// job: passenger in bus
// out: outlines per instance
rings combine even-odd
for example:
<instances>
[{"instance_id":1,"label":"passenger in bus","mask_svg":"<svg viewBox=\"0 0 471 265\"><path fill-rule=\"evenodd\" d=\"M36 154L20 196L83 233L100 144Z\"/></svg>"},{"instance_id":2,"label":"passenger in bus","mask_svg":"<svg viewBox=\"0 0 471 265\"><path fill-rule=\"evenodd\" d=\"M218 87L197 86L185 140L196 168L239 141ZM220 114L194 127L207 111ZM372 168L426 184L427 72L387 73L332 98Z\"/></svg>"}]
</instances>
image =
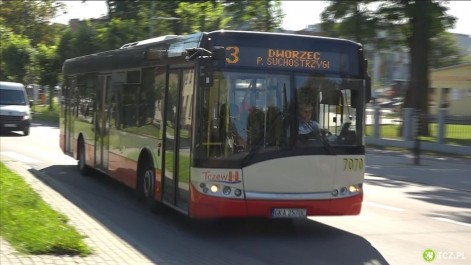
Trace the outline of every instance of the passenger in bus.
<instances>
[{"instance_id":1,"label":"passenger in bus","mask_svg":"<svg viewBox=\"0 0 471 265\"><path fill-rule=\"evenodd\" d=\"M320 138L322 130L321 129L319 123L313 120L312 117L313 111L313 107L309 104L304 104L306 103L299 105L299 122L298 133L301 137L302 138Z\"/></svg>"}]
</instances>

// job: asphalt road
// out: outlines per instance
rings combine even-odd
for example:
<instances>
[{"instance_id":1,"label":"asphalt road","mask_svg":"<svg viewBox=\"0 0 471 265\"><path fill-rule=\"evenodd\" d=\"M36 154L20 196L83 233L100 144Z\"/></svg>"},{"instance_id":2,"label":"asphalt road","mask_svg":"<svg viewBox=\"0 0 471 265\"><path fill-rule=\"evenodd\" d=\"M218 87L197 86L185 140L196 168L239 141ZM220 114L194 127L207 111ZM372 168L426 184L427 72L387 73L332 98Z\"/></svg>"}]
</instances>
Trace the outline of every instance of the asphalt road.
<instances>
[{"instance_id":1,"label":"asphalt road","mask_svg":"<svg viewBox=\"0 0 471 265\"><path fill-rule=\"evenodd\" d=\"M249 219L199 221L191 220L172 210L164 210L156 214L149 212L132 191L113 180L99 174L92 177L82 177L77 173L75 160L62 154L59 147L58 128L53 125L35 123L28 137L13 133L0 136L0 159L19 161L47 175L45 181L78 207L157 264L341 264L429 264L422 258L425 249L433 249L437 256L433 264L471 264L471 247L469 243L471 236L471 160L442 157L436 158L423 158L421 167L412 165L412 158L406 154L368 149L365 186L365 198L362 212L359 216L337 217L317 217L293 221Z\"/></svg>"}]
</instances>

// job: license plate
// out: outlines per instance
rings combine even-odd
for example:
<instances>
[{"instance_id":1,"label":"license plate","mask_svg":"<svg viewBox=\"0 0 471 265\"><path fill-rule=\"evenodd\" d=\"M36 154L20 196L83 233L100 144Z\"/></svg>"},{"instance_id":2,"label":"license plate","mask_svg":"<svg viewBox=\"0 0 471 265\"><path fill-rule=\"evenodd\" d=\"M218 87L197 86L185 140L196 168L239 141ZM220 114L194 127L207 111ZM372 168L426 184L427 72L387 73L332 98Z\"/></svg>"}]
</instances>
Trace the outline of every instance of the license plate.
<instances>
[{"instance_id":1,"label":"license plate","mask_svg":"<svg viewBox=\"0 0 471 265\"><path fill-rule=\"evenodd\" d=\"M16 125L14 124L4 124L4 127L11 128L16 127Z\"/></svg>"},{"instance_id":2,"label":"license plate","mask_svg":"<svg viewBox=\"0 0 471 265\"><path fill-rule=\"evenodd\" d=\"M271 213L273 218L303 218L307 216L307 211L306 209L298 208L273 208Z\"/></svg>"}]
</instances>

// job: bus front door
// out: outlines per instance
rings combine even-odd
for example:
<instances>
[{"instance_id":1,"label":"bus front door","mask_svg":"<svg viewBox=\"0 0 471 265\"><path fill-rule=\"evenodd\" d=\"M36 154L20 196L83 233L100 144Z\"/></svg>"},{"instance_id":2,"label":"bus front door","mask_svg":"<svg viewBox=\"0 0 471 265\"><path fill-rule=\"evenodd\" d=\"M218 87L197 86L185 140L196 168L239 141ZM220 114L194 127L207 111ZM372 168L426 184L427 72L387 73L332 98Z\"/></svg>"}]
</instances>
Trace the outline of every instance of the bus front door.
<instances>
[{"instance_id":1,"label":"bus front door","mask_svg":"<svg viewBox=\"0 0 471 265\"><path fill-rule=\"evenodd\" d=\"M97 100L95 116L95 160L96 168L106 173L107 173L108 161L109 138L108 135L109 131L108 120L108 115L109 101L108 96L110 85L111 79L111 75L100 75L98 79L97 96Z\"/></svg>"},{"instance_id":2,"label":"bus front door","mask_svg":"<svg viewBox=\"0 0 471 265\"><path fill-rule=\"evenodd\" d=\"M179 87L179 71L170 71L168 79L168 91L165 95L166 106L164 144L164 167L163 190L163 201L175 207L176 201L176 187L177 183L175 165L176 160L175 152L177 124L177 114Z\"/></svg>"},{"instance_id":3,"label":"bus front door","mask_svg":"<svg viewBox=\"0 0 471 265\"><path fill-rule=\"evenodd\" d=\"M185 212L188 212L189 192L190 151L191 141L191 125L193 93L193 70L175 70L169 72L168 87L168 93L166 93L166 114L164 143L165 149L164 158L163 201Z\"/></svg>"}]
</instances>

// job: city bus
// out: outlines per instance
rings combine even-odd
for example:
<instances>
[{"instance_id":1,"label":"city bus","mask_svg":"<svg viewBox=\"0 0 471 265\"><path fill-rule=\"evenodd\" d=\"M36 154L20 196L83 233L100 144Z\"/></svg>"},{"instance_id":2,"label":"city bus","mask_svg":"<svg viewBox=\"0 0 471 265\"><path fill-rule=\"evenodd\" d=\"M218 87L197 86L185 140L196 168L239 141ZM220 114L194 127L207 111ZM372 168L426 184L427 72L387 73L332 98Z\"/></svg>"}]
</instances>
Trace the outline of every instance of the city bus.
<instances>
[{"instance_id":1,"label":"city bus","mask_svg":"<svg viewBox=\"0 0 471 265\"><path fill-rule=\"evenodd\" d=\"M302 218L326 215L357 215L361 211L365 162L364 128L365 118L365 106L371 91L362 45L351 41L333 38L277 33L219 30L185 35L168 35L126 44L118 49L65 60L63 67L64 82L60 121L60 145L64 153L77 159L79 173L86 175L99 171L135 190L153 210L168 206L192 218ZM300 132L300 105L309 105L308 114L315 127L310 133Z\"/></svg>"}]
</instances>

